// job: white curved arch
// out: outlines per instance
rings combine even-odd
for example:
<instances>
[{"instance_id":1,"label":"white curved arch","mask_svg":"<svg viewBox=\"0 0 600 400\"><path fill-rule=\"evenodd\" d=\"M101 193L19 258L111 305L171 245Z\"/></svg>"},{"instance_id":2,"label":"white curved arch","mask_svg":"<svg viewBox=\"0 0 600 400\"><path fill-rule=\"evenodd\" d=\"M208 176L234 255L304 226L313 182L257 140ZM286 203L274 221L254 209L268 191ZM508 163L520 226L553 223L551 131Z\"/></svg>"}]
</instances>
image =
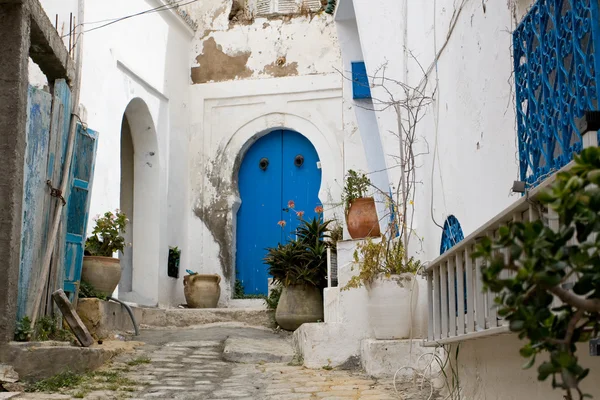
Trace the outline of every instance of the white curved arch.
<instances>
[{"instance_id":1,"label":"white curved arch","mask_svg":"<svg viewBox=\"0 0 600 400\"><path fill-rule=\"evenodd\" d=\"M237 182L236 177L244 155L254 142L263 136L275 130L291 130L299 133L307 138L315 148L321 162L322 176L319 198L323 204L327 203L330 195L334 196L340 191L342 182L337 181L343 176L343 165L341 148L336 141L336 132L326 129L324 124L320 125L324 127L323 131L312 121L298 115L281 112L275 112L267 114L257 115L240 126L227 143L225 151L237 159L233 171L232 182ZM235 190L239 200L238 186L234 184Z\"/></svg>"},{"instance_id":2,"label":"white curved arch","mask_svg":"<svg viewBox=\"0 0 600 400\"><path fill-rule=\"evenodd\" d=\"M157 296L158 274L160 266L160 220L157 213L160 208L160 164L157 133L153 119L147 104L143 99L136 97L131 100L125 109L123 118L129 126L133 147L133 153L124 156L132 158L133 182L127 182L127 187L132 189L133 198L129 200L131 207L129 218L130 224L126 236L133 244L130 254L125 253L125 261L128 255L132 258L122 266L123 270L120 286L120 297L131 300L141 297L154 300ZM124 182L120 182L123 191Z\"/></svg>"}]
</instances>

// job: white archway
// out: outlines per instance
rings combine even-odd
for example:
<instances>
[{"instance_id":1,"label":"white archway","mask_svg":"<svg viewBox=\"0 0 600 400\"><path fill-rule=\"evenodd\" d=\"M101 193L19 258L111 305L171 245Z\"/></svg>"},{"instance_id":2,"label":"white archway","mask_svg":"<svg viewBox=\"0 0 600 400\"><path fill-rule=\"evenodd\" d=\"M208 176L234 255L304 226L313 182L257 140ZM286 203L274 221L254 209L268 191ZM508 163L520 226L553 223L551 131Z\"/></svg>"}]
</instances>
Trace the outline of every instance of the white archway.
<instances>
[{"instance_id":1,"label":"white archway","mask_svg":"<svg viewBox=\"0 0 600 400\"><path fill-rule=\"evenodd\" d=\"M154 298L157 294L159 272L160 226L160 166L156 128L147 105L141 98L133 98L124 111L121 135L121 209L129 216L130 224L126 237L133 246L122 255L122 276L119 288L119 296L126 300L144 303L144 299Z\"/></svg>"}]
</instances>

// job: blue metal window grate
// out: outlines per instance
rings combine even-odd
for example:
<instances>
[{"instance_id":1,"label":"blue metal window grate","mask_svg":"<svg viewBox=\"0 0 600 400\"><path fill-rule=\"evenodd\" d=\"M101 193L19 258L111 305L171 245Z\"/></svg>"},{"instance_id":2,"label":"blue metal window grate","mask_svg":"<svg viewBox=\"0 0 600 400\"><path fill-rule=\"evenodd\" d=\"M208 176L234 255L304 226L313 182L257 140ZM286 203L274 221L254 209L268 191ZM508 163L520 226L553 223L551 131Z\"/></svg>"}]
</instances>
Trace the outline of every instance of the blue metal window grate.
<instances>
[{"instance_id":1,"label":"blue metal window grate","mask_svg":"<svg viewBox=\"0 0 600 400\"><path fill-rule=\"evenodd\" d=\"M442 236L440 248L440 254L443 254L465 238L460 224L458 220L454 215L450 215L445 221ZM463 274L463 278L464 296L465 300L464 305L464 312L467 313L467 293L466 270ZM458 292L457 285L458 277L455 277L454 283L455 287L455 303L456 315L458 315Z\"/></svg>"},{"instance_id":2,"label":"blue metal window grate","mask_svg":"<svg viewBox=\"0 0 600 400\"><path fill-rule=\"evenodd\" d=\"M460 224L458 220L454 215L451 215L445 220L442 236L440 248L440 254L443 254L465 238Z\"/></svg>"},{"instance_id":3,"label":"blue metal window grate","mask_svg":"<svg viewBox=\"0 0 600 400\"><path fill-rule=\"evenodd\" d=\"M353 93L353 99L371 99L371 95L370 86L365 64L364 62L352 62L352 71Z\"/></svg>"},{"instance_id":4,"label":"blue metal window grate","mask_svg":"<svg viewBox=\"0 0 600 400\"><path fill-rule=\"evenodd\" d=\"M520 170L521 179L531 187L537 185L549 174L568 164L582 148L582 137L576 126L576 119L583 117L586 110L597 110L599 94L598 82L600 70L595 50L600 34L598 0L537 0L513 34L514 66L516 93L516 106L519 146Z\"/></svg>"}]
</instances>

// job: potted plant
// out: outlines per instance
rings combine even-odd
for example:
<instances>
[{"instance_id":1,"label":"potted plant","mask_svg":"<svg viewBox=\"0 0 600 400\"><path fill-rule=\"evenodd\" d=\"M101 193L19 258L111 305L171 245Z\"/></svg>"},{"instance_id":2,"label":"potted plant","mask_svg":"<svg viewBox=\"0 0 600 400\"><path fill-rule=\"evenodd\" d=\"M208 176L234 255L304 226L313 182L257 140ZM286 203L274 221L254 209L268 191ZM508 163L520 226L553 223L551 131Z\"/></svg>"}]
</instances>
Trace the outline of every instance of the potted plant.
<instances>
[{"instance_id":1,"label":"potted plant","mask_svg":"<svg viewBox=\"0 0 600 400\"><path fill-rule=\"evenodd\" d=\"M416 282L416 273L421 267L420 261L407 257L401 239L388 240L384 237L380 240L376 241L369 239L358 245L354 255L355 264L359 267L358 275L353 276L342 290L365 286L368 294L368 302L367 307L370 325L373 329L376 339L383 340L405 339L410 337L412 321L418 298L418 286Z\"/></svg>"},{"instance_id":2,"label":"potted plant","mask_svg":"<svg viewBox=\"0 0 600 400\"><path fill-rule=\"evenodd\" d=\"M126 215L117 209L114 214L111 212L106 212L104 216L95 218L96 225L92 232L92 236L88 237L85 244L85 254L83 262L82 276L82 280L88 283L99 292L107 296L111 296L120 281L121 275L120 259L113 257L114 253L120 251L122 252L126 244L123 235L128 222Z\"/></svg>"},{"instance_id":3,"label":"potted plant","mask_svg":"<svg viewBox=\"0 0 600 400\"><path fill-rule=\"evenodd\" d=\"M343 196L348 230L352 239L358 239L370 237L379 237L381 233L374 198L369 195L369 189L371 185L370 179L363 173L360 174L350 169L346 178Z\"/></svg>"},{"instance_id":4,"label":"potted plant","mask_svg":"<svg viewBox=\"0 0 600 400\"><path fill-rule=\"evenodd\" d=\"M330 221L323 221L321 217L314 218L310 221L303 220L300 211L301 224L295 233L297 238L285 244L280 244L276 247L268 249L268 253L264 260L269 267L269 273L273 278L273 284L281 285L282 290L276 312L275 318L281 328L291 331L295 330L304 323L322 321L324 315L322 290L326 285L327 263L327 250L331 243L327 242Z\"/></svg>"},{"instance_id":5,"label":"potted plant","mask_svg":"<svg viewBox=\"0 0 600 400\"><path fill-rule=\"evenodd\" d=\"M184 276L184 293L187 305L190 308L216 308L220 297L221 291L220 287L221 277L216 274L199 274L186 269L188 275Z\"/></svg>"}]
</instances>

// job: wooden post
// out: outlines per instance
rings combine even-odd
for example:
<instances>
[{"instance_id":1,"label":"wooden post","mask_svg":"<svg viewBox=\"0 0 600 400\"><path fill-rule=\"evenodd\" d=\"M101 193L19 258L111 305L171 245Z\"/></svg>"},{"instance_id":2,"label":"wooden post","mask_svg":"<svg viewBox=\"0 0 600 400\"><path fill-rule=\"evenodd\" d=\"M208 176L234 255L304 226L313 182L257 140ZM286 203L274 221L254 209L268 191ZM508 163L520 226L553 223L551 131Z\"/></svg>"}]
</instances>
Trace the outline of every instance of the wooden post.
<instances>
[{"instance_id":1,"label":"wooden post","mask_svg":"<svg viewBox=\"0 0 600 400\"><path fill-rule=\"evenodd\" d=\"M63 290L59 289L53 293L52 297L60 310L71 329L83 347L88 347L92 345L94 341L86 327L81 320Z\"/></svg>"}]
</instances>

